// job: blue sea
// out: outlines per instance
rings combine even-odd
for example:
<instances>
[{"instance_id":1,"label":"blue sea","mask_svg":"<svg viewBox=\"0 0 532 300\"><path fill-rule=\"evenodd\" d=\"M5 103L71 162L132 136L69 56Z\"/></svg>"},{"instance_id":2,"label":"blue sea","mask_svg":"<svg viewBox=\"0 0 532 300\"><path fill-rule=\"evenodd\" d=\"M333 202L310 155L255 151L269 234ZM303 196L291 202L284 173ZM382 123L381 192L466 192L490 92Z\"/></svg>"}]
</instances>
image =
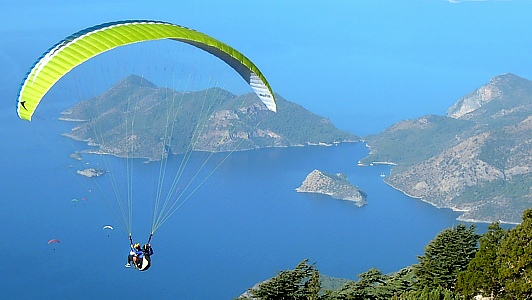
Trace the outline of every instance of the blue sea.
<instances>
[{"instance_id":1,"label":"blue sea","mask_svg":"<svg viewBox=\"0 0 532 300\"><path fill-rule=\"evenodd\" d=\"M112 231L102 229L104 225L114 225L115 220L101 197L94 191L89 192L83 180L71 175L69 149L54 149L55 141L63 138L54 133L31 134L30 125L22 122L11 131L3 133L5 139L18 140L18 146L3 150L2 162L4 177L3 208L0 212L3 231L4 275L0 287L4 295L19 299L46 298L77 299L144 297L159 299L232 299L256 283L273 276L279 271L293 268L306 257L324 275L354 279L359 274L374 266L387 274L417 262L416 256L422 254L424 246L442 229L458 224L456 212L435 208L421 201L410 198L385 184L380 174L389 172L390 166L357 166L357 161L369 153L363 143L350 143L333 146L316 146L285 148L273 148L233 153L196 193L155 233L152 243L155 252L151 269L143 273L124 267L129 245L127 234L118 228ZM334 173L341 172L368 194L368 205L360 208L347 201L334 200L329 196L294 192L313 169ZM149 232L152 212L143 200L136 200L134 211L134 239L144 242ZM158 164L147 164L138 160L136 168L158 168ZM84 164L94 164L98 157L84 156ZM121 158L109 158L113 166L125 163ZM213 158L212 163L222 160L225 155L219 154ZM49 239L60 239L60 243L46 244Z\"/></svg>"}]
</instances>

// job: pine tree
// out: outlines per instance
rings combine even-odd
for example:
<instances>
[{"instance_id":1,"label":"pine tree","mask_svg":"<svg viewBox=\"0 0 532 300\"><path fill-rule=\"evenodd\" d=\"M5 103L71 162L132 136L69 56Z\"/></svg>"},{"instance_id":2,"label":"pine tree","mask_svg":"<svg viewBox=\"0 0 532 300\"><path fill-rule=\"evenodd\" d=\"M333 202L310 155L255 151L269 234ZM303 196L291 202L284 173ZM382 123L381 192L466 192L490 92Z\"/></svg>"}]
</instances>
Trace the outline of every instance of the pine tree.
<instances>
[{"instance_id":1,"label":"pine tree","mask_svg":"<svg viewBox=\"0 0 532 300\"><path fill-rule=\"evenodd\" d=\"M308 300L318 300L319 298L319 293L321 288L321 284L319 272L316 270L314 270L310 279L308 283L307 289L308 291Z\"/></svg>"},{"instance_id":2,"label":"pine tree","mask_svg":"<svg viewBox=\"0 0 532 300\"><path fill-rule=\"evenodd\" d=\"M505 230L501 228L498 222L491 224L488 228L488 232L481 236L479 240L480 244L479 248L474 257L470 262L466 271L459 274L456 286L456 290L470 298L479 294L486 296L498 297L501 293L501 287L499 281L499 268L498 253L501 242L505 234Z\"/></svg>"},{"instance_id":3,"label":"pine tree","mask_svg":"<svg viewBox=\"0 0 532 300\"><path fill-rule=\"evenodd\" d=\"M463 300L463 297L441 287L438 287L434 289L429 288L426 285L423 289L414 291L409 291L402 294L399 298L401 300Z\"/></svg>"},{"instance_id":4,"label":"pine tree","mask_svg":"<svg viewBox=\"0 0 532 300\"><path fill-rule=\"evenodd\" d=\"M532 299L532 209L524 210L523 217L523 222L519 225L509 231L507 235L501 243L498 254L499 260L499 277L505 293L506 298L511 299Z\"/></svg>"},{"instance_id":5,"label":"pine tree","mask_svg":"<svg viewBox=\"0 0 532 300\"><path fill-rule=\"evenodd\" d=\"M373 268L358 275L359 279L357 282L352 281L347 283L340 289L329 294L325 298L329 300L389 300L393 295L393 291L386 283L389 277L383 274L380 270Z\"/></svg>"},{"instance_id":6,"label":"pine tree","mask_svg":"<svg viewBox=\"0 0 532 300\"><path fill-rule=\"evenodd\" d=\"M387 275L383 275L381 271L375 268L371 268L371 269L359 275L359 280L356 284L358 294L361 296L361 299L373 300L388 299L392 296L392 292L388 288L386 283L387 279Z\"/></svg>"},{"instance_id":7,"label":"pine tree","mask_svg":"<svg viewBox=\"0 0 532 300\"><path fill-rule=\"evenodd\" d=\"M407 267L400 270L392 275L389 276L386 282L388 287L394 294L398 296L402 294L407 291L414 290L416 282L415 275L412 267Z\"/></svg>"},{"instance_id":8,"label":"pine tree","mask_svg":"<svg viewBox=\"0 0 532 300\"><path fill-rule=\"evenodd\" d=\"M468 229L465 225L461 224L455 227L443 230L426 246L424 255L418 256L419 264L414 265L414 270L420 287L426 287L433 289L440 287L450 290L454 289L456 280L459 273L467 268L469 262L475 255L478 237L475 233L475 226L471 225Z\"/></svg>"},{"instance_id":9,"label":"pine tree","mask_svg":"<svg viewBox=\"0 0 532 300\"><path fill-rule=\"evenodd\" d=\"M258 298L262 300L274 300L283 299L287 300L312 299L318 299L318 293L320 289L319 274L314 265L308 265L308 259L305 259L297 265L294 270L288 270L279 272L278 275L260 284L257 289L251 291L253 298Z\"/></svg>"}]
</instances>

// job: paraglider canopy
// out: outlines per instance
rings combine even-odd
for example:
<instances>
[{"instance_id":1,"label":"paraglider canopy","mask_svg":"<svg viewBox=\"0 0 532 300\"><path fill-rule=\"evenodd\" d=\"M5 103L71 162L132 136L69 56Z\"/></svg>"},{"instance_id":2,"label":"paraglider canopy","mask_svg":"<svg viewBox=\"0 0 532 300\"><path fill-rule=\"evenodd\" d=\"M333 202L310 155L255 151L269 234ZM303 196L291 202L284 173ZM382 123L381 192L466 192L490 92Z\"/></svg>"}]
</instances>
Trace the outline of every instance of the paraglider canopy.
<instances>
[{"instance_id":1,"label":"paraglider canopy","mask_svg":"<svg viewBox=\"0 0 532 300\"><path fill-rule=\"evenodd\" d=\"M52 239L48 241L48 244L55 243L59 243L61 242L57 239Z\"/></svg>"},{"instance_id":2,"label":"paraglider canopy","mask_svg":"<svg viewBox=\"0 0 532 300\"><path fill-rule=\"evenodd\" d=\"M114 230L114 228L112 226L108 225L104 226L103 225L103 229L109 229Z\"/></svg>"},{"instance_id":3,"label":"paraglider canopy","mask_svg":"<svg viewBox=\"0 0 532 300\"><path fill-rule=\"evenodd\" d=\"M129 20L106 23L82 30L66 38L47 51L34 65L27 74L19 90L17 109L19 117L26 120L30 120L36 108L43 97L58 80L77 66L102 53L124 45L153 40L169 39L189 44L207 52L219 58L235 70L251 87L256 94L269 110L276 112L276 104L272 89L264 76L256 66L246 57L235 49L226 44L200 32L177 25L165 22L146 20Z\"/></svg>"}]
</instances>

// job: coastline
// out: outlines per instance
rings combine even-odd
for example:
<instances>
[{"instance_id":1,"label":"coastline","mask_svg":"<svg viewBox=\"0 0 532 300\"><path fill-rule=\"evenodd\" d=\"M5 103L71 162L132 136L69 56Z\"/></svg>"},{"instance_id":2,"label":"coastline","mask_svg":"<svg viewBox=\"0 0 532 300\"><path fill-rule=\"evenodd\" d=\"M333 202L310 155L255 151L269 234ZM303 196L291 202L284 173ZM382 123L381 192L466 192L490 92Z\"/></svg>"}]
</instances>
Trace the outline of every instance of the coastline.
<instances>
[{"instance_id":1,"label":"coastline","mask_svg":"<svg viewBox=\"0 0 532 300\"><path fill-rule=\"evenodd\" d=\"M466 213L470 211L466 209L460 209L456 207L452 206L446 207L440 206L427 200L420 196L414 196L399 188L394 186L385 179L383 182L394 189L402 193L408 197L413 199L420 200L425 203L429 204L438 209L450 209L451 211L461 213L455 220L462 222L475 223L480 223L489 224L493 222L487 220L481 219L467 218L462 216ZM388 165L395 166L398 164L391 162L377 162L379 161L370 163L370 165ZM501 220L497 220L501 224L517 225L521 223L508 221ZM362 164L361 161L358 161L358 166L368 166ZM366 143L366 147L370 148L369 147Z\"/></svg>"},{"instance_id":2,"label":"coastline","mask_svg":"<svg viewBox=\"0 0 532 300\"><path fill-rule=\"evenodd\" d=\"M271 148L279 148L302 147L308 147L317 146L326 147L337 146L343 143L357 143L361 141L355 140L344 140L342 141L336 141L329 143L324 142L320 142L316 143L308 142L302 144L284 145L272 145L257 147L244 148L240 149L224 150L217 151L203 150L199 150L197 149L191 151L193 152L222 153L247 151ZM98 147L95 149L87 149L79 151L79 153L90 154L105 155L109 155L120 158L125 158L144 159L150 162L160 161L160 159L154 159L150 157L145 157L141 156L137 157L129 157L111 152L101 150L101 145L96 143L91 139L83 139L78 137L70 132L66 133L62 133L61 135L76 141L84 142L90 147ZM60 117L59 120L69 122L85 122L88 120L75 119L71 119L63 117ZM184 153L171 153L174 155L179 155Z\"/></svg>"},{"instance_id":3,"label":"coastline","mask_svg":"<svg viewBox=\"0 0 532 300\"><path fill-rule=\"evenodd\" d=\"M492 221L480 220L475 219L463 218L460 215L457 219L458 221L470 223L478 223L489 224L493 223ZM517 222L512 222L500 220L496 221L499 222L501 224L513 225L517 225L522 224Z\"/></svg>"},{"instance_id":4,"label":"coastline","mask_svg":"<svg viewBox=\"0 0 532 300\"><path fill-rule=\"evenodd\" d=\"M464 213L469 212L469 210L461 209L454 207L445 207L439 206L431 202L426 200L422 197L415 196L411 195L404 191L394 186L385 180L384 179L384 183L396 190L413 199L420 200L424 202L433 206L438 209L449 209L453 211L453 212L457 212L462 213L456 219L457 221L471 223L479 223L490 224L494 221L490 221L481 219L475 219L462 217ZM521 223L501 220L498 220L499 223L502 224L517 225Z\"/></svg>"},{"instance_id":5,"label":"coastline","mask_svg":"<svg viewBox=\"0 0 532 300\"><path fill-rule=\"evenodd\" d=\"M373 164L371 165L389 165L394 166L398 165L396 163L383 161L382 162L380 161L375 161L373 162L369 165Z\"/></svg>"}]
</instances>

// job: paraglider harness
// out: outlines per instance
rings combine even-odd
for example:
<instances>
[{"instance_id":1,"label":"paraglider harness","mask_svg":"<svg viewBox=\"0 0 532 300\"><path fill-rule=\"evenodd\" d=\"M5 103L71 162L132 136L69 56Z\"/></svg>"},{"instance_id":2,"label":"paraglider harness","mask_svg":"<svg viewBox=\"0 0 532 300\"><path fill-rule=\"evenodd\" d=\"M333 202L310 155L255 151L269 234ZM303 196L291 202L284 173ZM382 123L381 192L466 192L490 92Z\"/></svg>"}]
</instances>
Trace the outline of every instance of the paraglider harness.
<instances>
[{"instance_id":1,"label":"paraglider harness","mask_svg":"<svg viewBox=\"0 0 532 300\"><path fill-rule=\"evenodd\" d=\"M151 239L153 234L150 234L150 236L147 243L143 246L141 250L143 254L142 258L137 258L137 262L133 263L134 267L140 271L145 271L149 269L151 265L151 255L153 254L153 250L150 244ZM133 247L133 242L131 234L129 237L131 245L132 249Z\"/></svg>"}]
</instances>

